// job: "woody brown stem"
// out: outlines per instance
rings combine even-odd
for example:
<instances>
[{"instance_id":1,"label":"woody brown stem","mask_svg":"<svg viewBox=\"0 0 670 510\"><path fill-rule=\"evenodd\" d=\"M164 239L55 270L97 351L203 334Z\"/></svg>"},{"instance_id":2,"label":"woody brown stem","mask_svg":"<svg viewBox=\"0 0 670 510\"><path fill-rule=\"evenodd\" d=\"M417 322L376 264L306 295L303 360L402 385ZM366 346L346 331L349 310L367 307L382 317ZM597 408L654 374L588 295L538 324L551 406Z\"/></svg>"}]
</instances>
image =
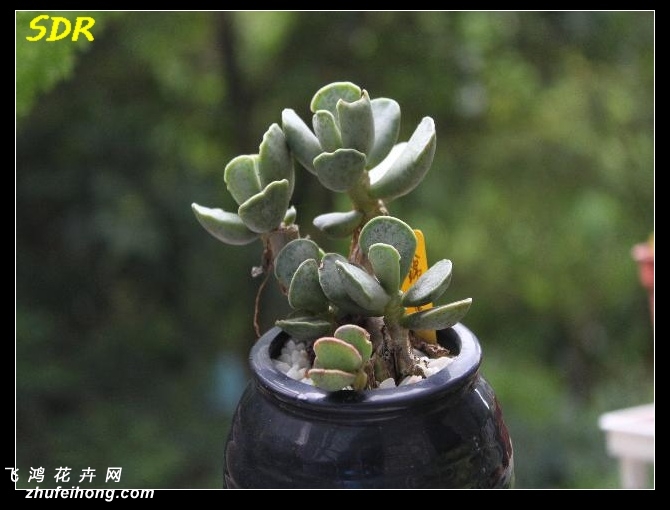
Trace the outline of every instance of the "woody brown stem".
<instances>
[{"instance_id":1,"label":"woody brown stem","mask_svg":"<svg viewBox=\"0 0 670 510\"><path fill-rule=\"evenodd\" d=\"M412 353L409 335L409 331L394 321L385 320L386 328L386 334L384 335L385 345L385 349L389 355L388 363L392 365L395 381L398 383L407 376L416 375L425 376L422 370L416 362Z\"/></svg>"}]
</instances>

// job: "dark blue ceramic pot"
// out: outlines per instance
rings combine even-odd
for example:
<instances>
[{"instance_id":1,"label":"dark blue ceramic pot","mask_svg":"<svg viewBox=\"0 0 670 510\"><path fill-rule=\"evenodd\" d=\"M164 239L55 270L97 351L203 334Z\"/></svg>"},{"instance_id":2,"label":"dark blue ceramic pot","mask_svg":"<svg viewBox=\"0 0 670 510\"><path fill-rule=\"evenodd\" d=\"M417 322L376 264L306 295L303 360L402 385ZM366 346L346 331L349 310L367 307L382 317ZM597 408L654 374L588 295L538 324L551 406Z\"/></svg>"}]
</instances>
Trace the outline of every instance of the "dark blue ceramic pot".
<instances>
[{"instance_id":1,"label":"dark blue ceramic pot","mask_svg":"<svg viewBox=\"0 0 670 510\"><path fill-rule=\"evenodd\" d=\"M508 488L513 482L513 455L511 441L493 390L480 374L481 348L476 336L462 324L438 332L438 341L459 355L448 367L419 383L385 390L326 392L291 379L274 368L271 358L279 354L287 335L275 327L258 340L251 351L250 360L253 377L238 405L225 448L224 486L230 488Z\"/></svg>"}]
</instances>

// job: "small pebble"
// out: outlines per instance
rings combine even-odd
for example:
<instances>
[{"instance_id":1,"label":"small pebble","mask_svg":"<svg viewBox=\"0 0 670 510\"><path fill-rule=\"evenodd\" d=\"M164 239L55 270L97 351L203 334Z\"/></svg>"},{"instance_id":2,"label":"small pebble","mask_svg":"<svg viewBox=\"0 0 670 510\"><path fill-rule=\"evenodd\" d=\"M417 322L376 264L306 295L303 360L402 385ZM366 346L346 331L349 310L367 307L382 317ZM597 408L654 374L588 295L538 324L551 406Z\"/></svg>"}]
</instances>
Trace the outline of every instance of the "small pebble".
<instances>
[{"instance_id":1,"label":"small pebble","mask_svg":"<svg viewBox=\"0 0 670 510\"><path fill-rule=\"evenodd\" d=\"M430 359L428 363L429 368L434 369L436 372L444 368L453 362L455 358L445 357Z\"/></svg>"},{"instance_id":2,"label":"small pebble","mask_svg":"<svg viewBox=\"0 0 670 510\"><path fill-rule=\"evenodd\" d=\"M414 375L413 376L409 376L405 378L400 382L399 386L407 385L415 383L420 381L424 379L420 376Z\"/></svg>"},{"instance_id":3,"label":"small pebble","mask_svg":"<svg viewBox=\"0 0 670 510\"><path fill-rule=\"evenodd\" d=\"M303 368L298 368L297 369L295 365L289 368L291 369L285 374L289 377L296 380L300 380L304 378L305 376L305 369Z\"/></svg>"},{"instance_id":4,"label":"small pebble","mask_svg":"<svg viewBox=\"0 0 670 510\"><path fill-rule=\"evenodd\" d=\"M393 378L388 378L384 380L379 384L379 388L382 389L395 388L396 386L395 382Z\"/></svg>"},{"instance_id":5,"label":"small pebble","mask_svg":"<svg viewBox=\"0 0 670 510\"><path fill-rule=\"evenodd\" d=\"M276 360L274 360L274 364L277 369L283 373L288 373L291 369L292 368L289 364L282 361Z\"/></svg>"}]
</instances>

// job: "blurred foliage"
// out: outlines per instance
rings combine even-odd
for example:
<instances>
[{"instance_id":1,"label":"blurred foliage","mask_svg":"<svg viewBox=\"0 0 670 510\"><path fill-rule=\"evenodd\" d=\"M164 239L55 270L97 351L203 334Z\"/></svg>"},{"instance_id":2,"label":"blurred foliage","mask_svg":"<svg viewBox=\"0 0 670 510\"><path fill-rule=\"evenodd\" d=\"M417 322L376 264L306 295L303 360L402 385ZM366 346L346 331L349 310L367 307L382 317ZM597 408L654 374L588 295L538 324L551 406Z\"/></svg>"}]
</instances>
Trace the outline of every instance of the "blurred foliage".
<instances>
[{"instance_id":1,"label":"blurred foliage","mask_svg":"<svg viewBox=\"0 0 670 510\"><path fill-rule=\"evenodd\" d=\"M653 336L645 297L629 250L654 230L654 12L161 12L85 13L96 18L95 41L83 44L23 42L32 12L17 15L16 266L17 467L24 487L30 467L46 467L45 487L54 486L55 467L96 468L98 476L90 486L110 488L103 478L107 466L123 466L120 487L221 487L223 447L230 415L246 378L246 357L253 339L253 305L258 284L248 270L260 261L259 245L228 248L204 233L191 215L191 201L229 208L222 178L223 167L235 154L256 152L263 132L287 106L298 111L322 84L337 80L355 81L375 95L397 98L404 111L403 139L424 114L436 118L438 141L435 163L421 187L392 204L392 213L425 232L430 259L451 258L456 274L446 297L468 295L475 299L466 322L481 339L485 355L483 373L497 391L515 446L518 487L615 487L617 465L607 456L596 418L604 411L653 401ZM337 250L309 226L312 216L344 205L305 172L299 175L294 200L303 232ZM263 294L262 326L268 327L287 307L275 287Z\"/></svg>"},{"instance_id":2,"label":"blurred foliage","mask_svg":"<svg viewBox=\"0 0 670 510\"><path fill-rule=\"evenodd\" d=\"M52 24L52 19L42 20L37 25L47 29L44 38L39 41L28 41L25 37L35 37L40 33L29 27L32 20L39 15L45 14L51 17L63 17L70 20L74 29L76 16L88 16L89 13L74 11L15 11L16 28L15 32L16 42L16 109L17 117L21 118L29 112L36 97L40 94L48 91L59 81L71 75L78 52L85 51L96 41L90 41L82 35L75 41L71 41L71 35L64 39L67 43L49 44L44 40L50 36ZM102 12L95 14L95 23L90 30L93 37L104 29L104 23L108 18L118 16L117 12ZM66 29L60 25L57 34L62 34Z\"/></svg>"}]
</instances>

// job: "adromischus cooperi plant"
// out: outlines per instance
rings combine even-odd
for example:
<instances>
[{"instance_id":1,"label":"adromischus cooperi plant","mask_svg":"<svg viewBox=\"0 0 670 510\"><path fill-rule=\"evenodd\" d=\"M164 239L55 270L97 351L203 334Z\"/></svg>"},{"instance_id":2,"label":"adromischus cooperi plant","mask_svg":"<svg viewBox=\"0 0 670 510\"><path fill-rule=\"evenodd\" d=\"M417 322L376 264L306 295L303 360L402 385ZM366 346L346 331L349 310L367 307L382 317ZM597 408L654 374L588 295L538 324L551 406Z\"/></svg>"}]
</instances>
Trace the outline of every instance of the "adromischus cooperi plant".
<instances>
[{"instance_id":1,"label":"adromischus cooperi plant","mask_svg":"<svg viewBox=\"0 0 670 510\"><path fill-rule=\"evenodd\" d=\"M274 273L294 313L275 323L294 338L311 343L316 357L308 375L316 385L327 390L374 388L388 376L398 381L409 375L424 375L412 352L412 345L422 343L413 331L449 328L462 319L472 303L470 298L418 311L407 310L438 301L451 283L452 265L448 259L440 260L423 273L404 293L401 289L415 255L417 240L413 229L403 221L388 214L387 204L413 190L423 179L431 166L436 147L435 124L429 116L422 119L407 142L397 143L401 112L398 102L385 98L370 98L367 92L350 82L334 82L318 90L311 101L312 129L290 108L282 111L282 126L273 123L264 135L257 154L237 156L226 165L223 178L231 195L239 207L235 213L192 204L197 219L210 234L227 244L242 245L260 239L263 245L262 265L252 270L255 275ZM296 211L290 202L295 183L296 162L314 175L326 189L348 195L353 206L350 211L325 213L313 219L313 225L329 237L351 237L348 255L326 252L310 239L301 237L295 221ZM432 347L434 355L444 354L438 345Z\"/></svg>"}]
</instances>

